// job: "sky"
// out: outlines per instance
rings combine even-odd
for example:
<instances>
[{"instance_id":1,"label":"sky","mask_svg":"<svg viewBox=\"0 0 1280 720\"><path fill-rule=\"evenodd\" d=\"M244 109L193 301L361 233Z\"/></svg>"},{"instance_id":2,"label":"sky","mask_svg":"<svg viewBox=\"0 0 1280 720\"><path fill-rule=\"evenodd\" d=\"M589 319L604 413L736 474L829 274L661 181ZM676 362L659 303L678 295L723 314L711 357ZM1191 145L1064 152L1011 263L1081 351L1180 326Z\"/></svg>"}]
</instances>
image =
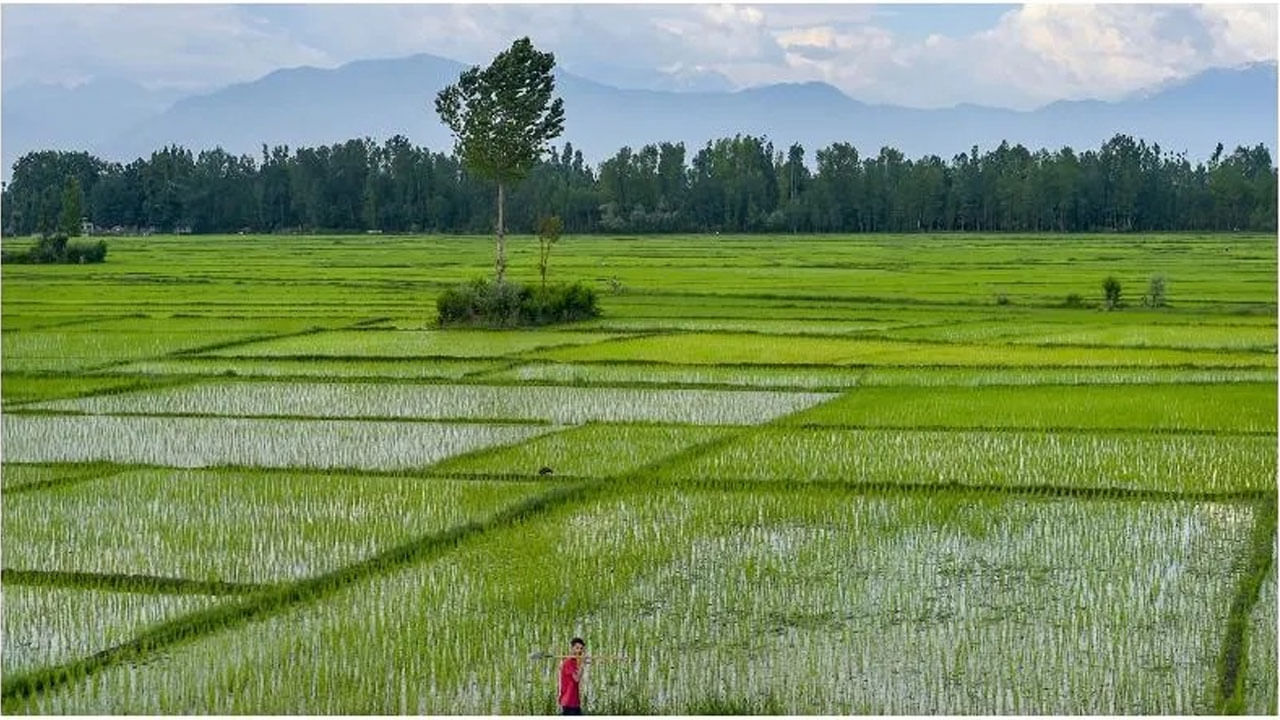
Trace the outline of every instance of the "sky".
<instances>
[{"instance_id":1,"label":"sky","mask_svg":"<svg viewBox=\"0 0 1280 720\"><path fill-rule=\"evenodd\" d=\"M740 88L779 82L824 81L861 101L929 108L968 103L1028 110L1054 101L1091 98L1112 100L1183 79L1207 69L1277 59L1276 4L1140 5L1037 4L1018 5L750 4L461 5L295 4L74 5L5 3L0 10L0 69L5 89L32 82L72 85L103 77L130 80L154 89L199 92L254 79L285 66L335 67L354 60L428 53L479 65L527 33L539 49L551 50L564 70L609 84Z\"/></svg>"}]
</instances>

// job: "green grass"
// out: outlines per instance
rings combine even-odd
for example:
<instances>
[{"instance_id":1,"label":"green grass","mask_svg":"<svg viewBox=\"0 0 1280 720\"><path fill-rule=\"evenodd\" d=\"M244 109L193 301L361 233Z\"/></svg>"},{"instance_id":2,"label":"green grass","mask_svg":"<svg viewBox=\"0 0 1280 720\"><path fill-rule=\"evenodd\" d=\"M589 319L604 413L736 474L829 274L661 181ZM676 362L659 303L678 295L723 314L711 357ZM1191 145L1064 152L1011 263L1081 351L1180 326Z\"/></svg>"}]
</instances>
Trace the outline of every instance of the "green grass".
<instances>
[{"instance_id":1,"label":"green grass","mask_svg":"<svg viewBox=\"0 0 1280 720\"><path fill-rule=\"evenodd\" d=\"M1276 433L1276 384L1234 384L1226 385L1033 386L945 387L870 387L851 390L839 399L788 417L788 424L916 428L1048 428L1175 430Z\"/></svg>"}]
</instances>

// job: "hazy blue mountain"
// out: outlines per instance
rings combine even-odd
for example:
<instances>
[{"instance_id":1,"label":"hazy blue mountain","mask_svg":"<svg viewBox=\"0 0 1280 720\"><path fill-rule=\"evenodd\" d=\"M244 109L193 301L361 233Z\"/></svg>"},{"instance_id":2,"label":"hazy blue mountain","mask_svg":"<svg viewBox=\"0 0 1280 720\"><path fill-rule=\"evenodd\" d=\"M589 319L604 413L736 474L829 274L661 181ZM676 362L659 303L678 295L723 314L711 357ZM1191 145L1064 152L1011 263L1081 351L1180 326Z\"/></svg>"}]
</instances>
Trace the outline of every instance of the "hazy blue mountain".
<instances>
[{"instance_id":1,"label":"hazy blue mountain","mask_svg":"<svg viewBox=\"0 0 1280 720\"><path fill-rule=\"evenodd\" d=\"M594 164L626 145L634 147L663 140L684 141L692 154L709 139L743 133L769 136L780 150L795 141L804 145L811 163L815 150L836 141L851 142L866 156L889 144L913 159L931 153L948 159L976 144L986 150L1005 140L1035 148L1095 148L1118 132L1128 133L1197 159L1208 158L1216 143L1276 146L1277 120L1276 64L1267 63L1234 70L1217 70L1119 102L1058 102L1030 112L965 105L945 109L925 110L862 103L823 83L779 84L731 92L624 89L561 72L556 86L566 102L566 133L556 144L571 141ZM104 157L127 161L173 142L196 150L221 146L231 152L258 154L263 143L311 146L367 136L381 140L398 133L430 148L447 151L452 143L433 110L436 91L455 79L464 65L427 54L398 59L359 61L333 69L300 68L276 71L254 82L236 84L210 94L180 100L167 109L103 140L95 117L70 117L59 147L89 146ZM11 132L8 93L5 97L4 138L7 159ZM76 120L88 124L81 135L70 132Z\"/></svg>"},{"instance_id":2,"label":"hazy blue mountain","mask_svg":"<svg viewBox=\"0 0 1280 720\"><path fill-rule=\"evenodd\" d=\"M734 84L724 75L715 71L690 68L677 68L670 71L608 64L595 63L588 68L564 67L568 73L586 78L599 83L623 89L636 89L681 92L732 92L735 88Z\"/></svg>"},{"instance_id":3,"label":"hazy blue mountain","mask_svg":"<svg viewBox=\"0 0 1280 720\"><path fill-rule=\"evenodd\" d=\"M180 96L176 91L153 91L126 80L103 77L71 88L54 84L28 84L5 90L0 98L0 121L3 164L7 173L16 159L29 151L45 149L89 150L144 120L161 112Z\"/></svg>"},{"instance_id":4,"label":"hazy blue mountain","mask_svg":"<svg viewBox=\"0 0 1280 720\"><path fill-rule=\"evenodd\" d=\"M278 70L252 82L236 84L207 95L187 98L98 146L100 152L114 158L133 158L174 142L197 151L220 146L231 152L259 155L262 145L314 146L367 136L382 140L399 133L433 149L445 149L451 144L447 130L440 124L434 110L434 93L456 78L465 67L460 63L428 55L418 55L402 59L356 61L331 70L308 67Z\"/></svg>"}]
</instances>

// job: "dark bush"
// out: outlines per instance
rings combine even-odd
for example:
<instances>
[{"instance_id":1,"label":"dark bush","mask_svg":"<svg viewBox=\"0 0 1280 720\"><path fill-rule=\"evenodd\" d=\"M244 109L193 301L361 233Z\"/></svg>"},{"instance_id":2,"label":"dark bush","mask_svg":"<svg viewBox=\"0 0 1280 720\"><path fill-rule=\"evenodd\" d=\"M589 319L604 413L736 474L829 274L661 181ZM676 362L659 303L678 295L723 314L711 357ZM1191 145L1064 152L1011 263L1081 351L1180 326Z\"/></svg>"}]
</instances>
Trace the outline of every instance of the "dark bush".
<instances>
[{"instance_id":1,"label":"dark bush","mask_svg":"<svg viewBox=\"0 0 1280 720\"><path fill-rule=\"evenodd\" d=\"M66 235L56 234L41 238L34 247L27 251L5 251L0 254L0 262L15 264L52 264L69 263L73 264L90 263L100 263L104 261L107 253L107 247L104 241L80 243L69 243Z\"/></svg>"},{"instance_id":2,"label":"dark bush","mask_svg":"<svg viewBox=\"0 0 1280 720\"><path fill-rule=\"evenodd\" d=\"M100 240L96 242L70 243L66 246L65 255L65 263L99 263L104 261L107 253L107 247L105 241Z\"/></svg>"},{"instance_id":3,"label":"dark bush","mask_svg":"<svg viewBox=\"0 0 1280 720\"><path fill-rule=\"evenodd\" d=\"M1121 302L1122 290L1121 285L1116 278L1109 276L1103 281L1104 303L1105 309L1110 310L1120 307Z\"/></svg>"},{"instance_id":4,"label":"dark bush","mask_svg":"<svg viewBox=\"0 0 1280 720\"><path fill-rule=\"evenodd\" d=\"M596 295L593 289L581 282L572 284L559 283L540 288L530 288L514 282L495 283L486 279L478 279L448 289L436 299L440 325L473 325L487 327L532 326L568 322L594 317L599 314Z\"/></svg>"},{"instance_id":5,"label":"dark bush","mask_svg":"<svg viewBox=\"0 0 1280 720\"><path fill-rule=\"evenodd\" d=\"M1083 297L1077 293L1072 293L1067 295L1064 301L1063 306L1067 308L1083 308L1085 305Z\"/></svg>"}]
</instances>

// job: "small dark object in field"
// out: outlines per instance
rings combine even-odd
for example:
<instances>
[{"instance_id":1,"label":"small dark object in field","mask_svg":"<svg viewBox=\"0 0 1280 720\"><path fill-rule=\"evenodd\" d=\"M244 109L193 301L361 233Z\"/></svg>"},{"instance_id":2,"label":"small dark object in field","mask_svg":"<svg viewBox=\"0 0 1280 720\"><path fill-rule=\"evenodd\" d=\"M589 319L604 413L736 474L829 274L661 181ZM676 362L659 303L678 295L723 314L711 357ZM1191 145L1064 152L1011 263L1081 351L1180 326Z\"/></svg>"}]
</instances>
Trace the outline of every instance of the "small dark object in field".
<instances>
[{"instance_id":1,"label":"small dark object in field","mask_svg":"<svg viewBox=\"0 0 1280 720\"><path fill-rule=\"evenodd\" d=\"M544 465L537 473L541 476L545 476L553 474L553 469Z\"/></svg>"}]
</instances>

